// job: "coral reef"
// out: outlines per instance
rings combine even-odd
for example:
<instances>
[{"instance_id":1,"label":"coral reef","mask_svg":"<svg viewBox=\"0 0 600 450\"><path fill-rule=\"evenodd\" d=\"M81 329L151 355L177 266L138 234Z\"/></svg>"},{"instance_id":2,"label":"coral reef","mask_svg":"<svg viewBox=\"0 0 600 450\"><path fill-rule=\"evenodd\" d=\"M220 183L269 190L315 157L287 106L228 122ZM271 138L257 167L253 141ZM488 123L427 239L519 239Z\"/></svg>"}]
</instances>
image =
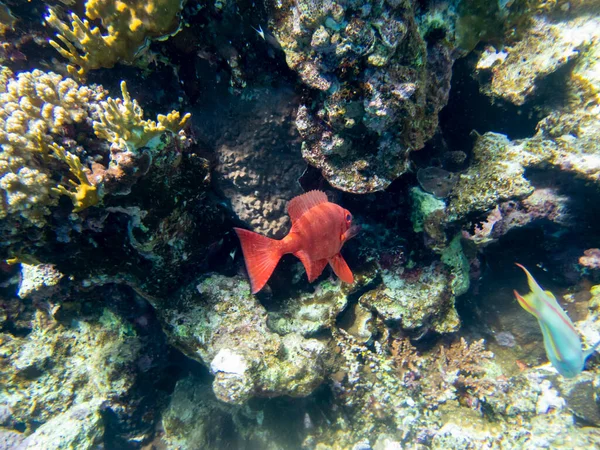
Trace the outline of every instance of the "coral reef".
<instances>
[{"instance_id":1,"label":"coral reef","mask_svg":"<svg viewBox=\"0 0 600 450\"><path fill-rule=\"evenodd\" d=\"M540 42L530 43L527 36L515 44L513 56L491 65L484 70L491 71L492 88L490 93L520 104L524 102L538 84L542 83L550 75L555 75L564 66L570 70L564 74L563 102L539 122L536 136L513 143L518 146L523 146L526 153L543 155L544 162L561 170L574 173L578 176L598 182L600 168L596 143L600 84L597 74L599 46L598 19L588 10L594 2L590 1L568 10L564 17L550 25L553 31L531 33L531 39L539 39L540 33L543 37ZM551 20L539 17L538 22ZM515 86L514 80L519 80L520 86ZM536 63L540 58L545 64ZM483 54L482 61L489 55ZM540 24L535 22L534 29Z\"/></svg>"},{"instance_id":2,"label":"coral reef","mask_svg":"<svg viewBox=\"0 0 600 450\"><path fill-rule=\"evenodd\" d=\"M523 39L499 52L492 47L488 47L483 53L477 65L477 70L491 70L492 75L489 85L484 84L482 88L487 94L502 98L520 106L534 94L540 80L580 57L581 50L588 46L590 42L598 38L597 33L597 28L600 22L585 13L582 17L575 17L557 22L550 16L533 16L533 21Z\"/></svg>"},{"instance_id":3,"label":"coral reef","mask_svg":"<svg viewBox=\"0 0 600 450\"><path fill-rule=\"evenodd\" d=\"M217 159L214 177L215 186L228 200L234 213L257 232L271 237L282 238L289 230L290 223L286 210L287 202L303 192L298 182L307 165L302 159L296 133L291 116L294 112L292 105L297 101L294 93L288 85L277 89L248 88L244 91L253 101L242 98L230 98L225 106L228 114L216 115L210 109L206 111L194 111L194 117L206 125L199 133L199 137L210 143L214 147Z\"/></svg>"},{"instance_id":4,"label":"coral reef","mask_svg":"<svg viewBox=\"0 0 600 450\"><path fill-rule=\"evenodd\" d=\"M293 298L286 299L277 311L270 312L268 316L268 325L270 329L282 335L290 333L297 333L307 337L314 335L320 331L332 328L337 317L347 306L347 294L348 288L326 281L316 286L315 291L311 293L301 294Z\"/></svg>"},{"instance_id":5,"label":"coral reef","mask_svg":"<svg viewBox=\"0 0 600 450\"><path fill-rule=\"evenodd\" d=\"M416 26L411 5L405 2L391 3L379 2L364 8L354 8L352 2L321 2L282 3L277 9L273 22L274 34L285 53L288 66L298 73L304 84L318 91L315 102L300 105L295 122L303 141L302 152L305 159L320 170L334 187L350 192L365 193L383 189L407 169L407 152L422 148L425 141L432 136L437 124L437 114L447 101L452 61L449 48L439 41L427 47Z\"/></svg>"},{"instance_id":6,"label":"coral reef","mask_svg":"<svg viewBox=\"0 0 600 450\"><path fill-rule=\"evenodd\" d=\"M189 448L332 449L595 448L600 446L599 371L596 355L574 379L565 379L548 364L539 328L510 295L525 283L513 273L515 261L533 268L571 318L586 350L600 340L599 230L594 212L599 200L600 156L597 145L600 102L598 0L432 1L299 0L276 2L226 2L70 0L2 0L0 14L0 448ZM252 296L233 227L245 226L278 239L291 228L285 206L298 193L320 189L350 212L363 231L343 249L356 276L353 285L342 284L327 271L309 285L300 262L284 257L269 287Z\"/></svg>"},{"instance_id":7,"label":"coral reef","mask_svg":"<svg viewBox=\"0 0 600 450\"><path fill-rule=\"evenodd\" d=\"M19 298L24 299L28 298L34 300L49 300L59 289L59 282L65 276L57 270L55 266L48 264L41 264L33 265L21 262L21 277L17 294Z\"/></svg>"},{"instance_id":8,"label":"coral reef","mask_svg":"<svg viewBox=\"0 0 600 450\"><path fill-rule=\"evenodd\" d=\"M137 0L133 1L87 0L85 4L85 16L92 21L98 20L103 28L92 26L88 20L83 20L74 13L70 14L71 24L61 21L55 9L50 9L45 21L58 31L56 37L59 42L51 39L50 43L61 55L72 63L67 69L72 76L84 76L88 71L100 68L111 68L118 62L133 64L136 57L147 45L150 38L160 38L176 32L179 26L179 15L186 0Z\"/></svg>"},{"instance_id":9,"label":"coral reef","mask_svg":"<svg viewBox=\"0 0 600 450\"><path fill-rule=\"evenodd\" d=\"M600 269L600 249L593 248L585 250L584 255L579 258L579 263L583 266L588 267L594 269Z\"/></svg>"},{"instance_id":10,"label":"coral reef","mask_svg":"<svg viewBox=\"0 0 600 450\"><path fill-rule=\"evenodd\" d=\"M541 148L538 154L530 153L522 146L513 144L503 135L492 133L487 133L477 139L473 152L473 162L465 173L460 174L457 182L449 197L447 212L451 220L463 219L467 214L475 212L486 212L502 201L524 198L533 193L534 188L524 176L525 167L539 163L546 158Z\"/></svg>"},{"instance_id":11,"label":"coral reef","mask_svg":"<svg viewBox=\"0 0 600 450\"><path fill-rule=\"evenodd\" d=\"M124 82L122 88L124 99L100 101L104 95L103 89L78 85L74 80L52 73L45 73L38 70L20 73L15 79L11 77L10 71L4 69L5 83L0 94L2 107L0 140L3 150L0 154L0 187L2 195L0 218L4 219L2 227L4 246L17 239L14 233L22 233L31 227L41 228L47 224L47 217L58 203L58 197L63 194L71 198L76 213L100 203L104 195L111 193L124 193L135 180L148 171L148 155L130 153L146 145L153 139L159 141L154 147L163 148L168 145L160 140L167 134L177 134L189 119L189 114L180 119L179 113L175 111L166 116L159 115L157 123L143 119L143 111L135 100L131 101ZM111 149L109 162L105 166L98 161L104 151L86 139L82 143L88 148L84 150L70 134L77 138L76 129L88 130L92 124L98 136L117 144ZM80 157L72 151L93 160L91 172L82 162ZM62 172L69 183L56 180ZM74 191L65 186L75 187ZM177 139L185 139L184 134ZM61 144L68 146L69 152Z\"/></svg>"},{"instance_id":12,"label":"coral reef","mask_svg":"<svg viewBox=\"0 0 600 450\"><path fill-rule=\"evenodd\" d=\"M135 151L143 147L149 147L154 150L158 145L149 143L169 132L176 135L183 129L192 115L188 113L181 119L179 111L173 111L166 116L159 114L156 122L143 119L144 114L136 99L132 101L126 86L126 82L122 81L120 88L124 99L113 99L109 97L106 101L100 102L98 111L99 121L94 121L94 130L97 136L118 145L123 149Z\"/></svg>"},{"instance_id":13,"label":"coral reef","mask_svg":"<svg viewBox=\"0 0 600 450\"><path fill-rule=\"evenodd\" d=\"M569 227L568 197L561 195L551 188L538 188L529 196L520 201L514 200L498 204L481 223L476 224L472 232L463 231L463 236L473 242L478 246L484 246L496 241L513 229L520 228L539 220L547 220L564 227Z\"/></svg>"}]
</instances>

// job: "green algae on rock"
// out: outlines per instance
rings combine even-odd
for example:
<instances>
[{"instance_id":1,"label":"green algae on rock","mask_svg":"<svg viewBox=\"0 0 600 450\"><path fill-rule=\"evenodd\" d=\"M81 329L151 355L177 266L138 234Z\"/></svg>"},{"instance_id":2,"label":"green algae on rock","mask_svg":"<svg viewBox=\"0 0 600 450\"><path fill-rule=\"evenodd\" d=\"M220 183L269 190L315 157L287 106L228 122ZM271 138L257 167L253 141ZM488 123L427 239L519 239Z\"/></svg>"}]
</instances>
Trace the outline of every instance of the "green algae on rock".
<instances>
[{"instance_id":1,"label":"green algae on rock","mask_svg":"<svg viewBox=\"0 0 600 450\"><path fill-rule=\"evenodd\" d=\"M307 339L296 333L287 334L282 337L268 329L266 310L250 292L249 284L241 278L228 278L221 275L211 275L198 284L194 283L185 289L174 299L169 307L160 313L165 324L165 330L172 342L190 357L206 364L214 375L213 388L217 398L229 403L240 404L255 396L274 396L278 395L307 396L323 381L325 370L323 360L326 348L324 343L316 339Z\"/></svg>"},{"instance_id":2,"label":"green algae on rock","mask_svg":"<svg viewBox=\"0 0 600 450\"><path fill-rule=\"evenodd\" d=\"M360 303L367 308L374 310L386 321L398 322L401 328L408 330L414 330L420 328L431 328L441 334L456 331L461 323L454 307L454 295L452 291L450 278L439 264L435 264L428 267L415 269L400 275L389 271L382 273L383 282L381 286L360 296Z\"/></svg>"},{"instance_id":3,"label":"green algae on rock","mask_svg":"<svg viewBox=\"0 0 600 450\"><path fill-rule=\"evenodd\" d=\"M67 414L64 420L68 420L68 409L91 402L97 406L98 402L104 402L115 407L130 394L136 381L135 361L141 356L143 345L131 326L109 311L105 309L101 316L91 320L75 319L68 326L57 322L44 311L28 312L33 315L32 331L27 335L22 337L3 332L0 336L0 351L2 355L0 390L0 403L9 408L12 421L24 424L27 432L33 431L36 426L56 419L61 414ZM89 416L92 429L102 424L97 421L97 411L92 408ZM135 414L122 406L121 415Z\"/></svg>"},{"instance_id":4,"label":"green algae on rock","mask_svg":"<svg viewBox=\"0 0 600 450\"><path fill-rule=\"evenodd\" d=\"M413 187L410 192L411 202L412 202L411 215L411 219L413 226L413 230L417 233L424 231L426 221L434 212L445 210L446 206L445 202L431 194L424 191L418 187Z\"/></svg>"},{"instance_id":5,"label":"green algae on rock","mask_svg":"<svg viewBox=\"0 0 600 450\"><path fill-rule=\"evenodd\" d=\"M347 307L347 290L340 282L334 283L325 280L317 285L314 292L303 294L286 299L278 310L268 314L268 325L270 329L282 335L292 332L307 337L334 326L337 315Z\"/></svg>"}]
</instances>

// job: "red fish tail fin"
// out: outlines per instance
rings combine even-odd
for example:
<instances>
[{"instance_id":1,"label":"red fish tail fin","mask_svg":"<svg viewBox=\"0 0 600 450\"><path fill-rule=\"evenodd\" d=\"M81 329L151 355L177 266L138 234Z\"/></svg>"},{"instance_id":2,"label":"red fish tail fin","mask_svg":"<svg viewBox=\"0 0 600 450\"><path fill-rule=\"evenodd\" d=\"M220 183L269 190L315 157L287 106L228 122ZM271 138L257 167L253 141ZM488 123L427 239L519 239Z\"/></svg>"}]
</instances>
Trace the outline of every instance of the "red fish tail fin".
<instances>
[{"instance_id":1,"label":"red fish tail fin","mask_svg":"<svg viewBox=\"0 0 600 450\"><path fill-rule=\"evenodd\" d=\"M281 246L279 241L265 237L252 231L238 228L234 228L240 241L248 274L251 282L252 293L255 294L263 288L272 274L282 256Z\"/></svg>"}]
</instances>

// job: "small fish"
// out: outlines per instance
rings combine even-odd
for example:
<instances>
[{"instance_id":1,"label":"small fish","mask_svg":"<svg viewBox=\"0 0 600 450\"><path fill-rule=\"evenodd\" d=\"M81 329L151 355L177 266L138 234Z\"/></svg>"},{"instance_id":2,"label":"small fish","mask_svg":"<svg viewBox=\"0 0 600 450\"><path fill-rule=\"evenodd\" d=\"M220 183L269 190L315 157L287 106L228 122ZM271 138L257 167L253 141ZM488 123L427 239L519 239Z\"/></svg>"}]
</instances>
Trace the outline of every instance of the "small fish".
<instances>
[{"instance_id":1,"label":"small fish","mask_svg":"<svg viewBox=\"0 0 600 450\"><path fill-rule=\"evenodd\" d=\"M252 27L258 34L263 40L266 40L265 36L265 32L262 29L261 25L259 25L257 30L257 28Z\"/></svg>"},{"instance_id":2,"label":"small fish","mask_svg":"<svg viewBox=\"0 0 600 450\"><path fill-rule=\"evenodd\" d=\"M324 192L314 190L294 198L288 203L287 210L292 222L292 227L288 235L281 240L274 240L244 229L234 228L240 240L253 294L261 290L269 279L282 256L291 253L300 259L306 270L309 282L314 281L322 272L328 263L339 278L346 283L353 283L354 279L352 272L339 252L345 242L357 234L360 226L352 226L352 215L346 209L328 201Z\"/></svg>"},{"instance_id":3,"label":"small fish","mask_svg":"<svg viewBox=\"0 0 600 450\"><path fill-rule=\"evenodd\" d=\"M264 41L272 47L277 50L282 50L281 44L278 41L274 36L267 31L263 30L261 25L259 25L258 28L251 27Z\"/></svg>"},{"instance_id":4,"label":"small fish","mask_svg":"<svg viewBox=\"0 0 600 450\"><path fill-rule=\"evenodd\" d=\"M521 264L515 264L525 272L531 292L522 297L515 289L514 293L520 305L527 311L536 317L541 328L545 347L548 358L552 364L561 375L567 378L573 378L583 371L586 359L593 353L600 342L597 343L587 351L583 351L581 340L571 320L560 306L551 292L543 290L528 271Z\"/></svg>"}]
</instances>

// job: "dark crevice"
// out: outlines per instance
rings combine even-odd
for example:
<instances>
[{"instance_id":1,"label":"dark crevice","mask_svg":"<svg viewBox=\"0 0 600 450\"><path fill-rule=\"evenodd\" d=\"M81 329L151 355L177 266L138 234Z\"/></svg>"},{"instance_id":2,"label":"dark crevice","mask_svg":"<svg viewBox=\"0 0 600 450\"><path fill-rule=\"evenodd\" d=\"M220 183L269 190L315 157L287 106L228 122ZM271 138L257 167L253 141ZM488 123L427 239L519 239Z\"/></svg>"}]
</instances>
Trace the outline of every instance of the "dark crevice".
<instances>
[{"instance_id":1,"label":"dark crevice","mask_svg":"<svg viewBox=\"0 0 600 450\"><path fill-rule=\"evenodd\" d=\"M444 139L450 150L468 151L472 146L472 139L469 134L474 130L481 134L491 131L505 134L511 139L516 139L530 137L535 133L535 128L540 118L537 105L528 103L520 107L499 99L494 99L480 92L478 80L472 76L480 52L474 51L454 63L450 94L447 106L439 114L440 126Z\"/></svg>"}]
</instances>

